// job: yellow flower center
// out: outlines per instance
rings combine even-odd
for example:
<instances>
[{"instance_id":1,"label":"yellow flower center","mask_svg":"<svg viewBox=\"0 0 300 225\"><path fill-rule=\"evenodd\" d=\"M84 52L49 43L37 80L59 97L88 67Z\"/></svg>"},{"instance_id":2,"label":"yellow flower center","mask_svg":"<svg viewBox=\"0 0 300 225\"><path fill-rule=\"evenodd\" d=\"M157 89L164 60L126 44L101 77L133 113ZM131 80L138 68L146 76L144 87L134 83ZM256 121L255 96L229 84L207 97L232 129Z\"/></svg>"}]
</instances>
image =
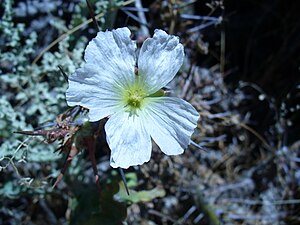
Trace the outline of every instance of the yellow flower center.
<instances>
[{"instance_id":1,"label":"yellow flower center","mask_svg":"<svg viewBox=\"0 0 300 225\"><path fill-rule=\"evenodd\" d=\"M138 90L134 91L136 92L130 93L129 94L127 101L128 105L130 105L132 107L136 108L140 108L142 100L143 100L143 97L142 93Z\"/></svg>"},{"instance_id":2,"label":"yellow flower center","mask_svg":"<svg viewBox=\"0 0 300 225\"><path fill-rule=\"evenodd\" d=\"M146 84L144 82L139 76L136 76L135 82L128 87L124 90L123 89L122 99L123 105L125 109L126 112L130 112L130 115L138 115L138 110L141 110L142 106L143 108L145 103L146 104L145 98L148 97L152 97L150 98L157 97L161 97L165 95L164 91L163 90L159 90L156 92L149 95Z\"/></svg>"},{"instance_id":3,"label":"yellow flower center","mask_svg":"<svg viewBox=\"0 0 300 225\"><path fill-rule=\"evenodd\" d=\"M124 101L127 108L128 106L130 111L133 110L141 108L143 101L146 96L146 92L144 87L140 84L136 83L134 85L124 92Z\"/></svg>"}]
</instances>

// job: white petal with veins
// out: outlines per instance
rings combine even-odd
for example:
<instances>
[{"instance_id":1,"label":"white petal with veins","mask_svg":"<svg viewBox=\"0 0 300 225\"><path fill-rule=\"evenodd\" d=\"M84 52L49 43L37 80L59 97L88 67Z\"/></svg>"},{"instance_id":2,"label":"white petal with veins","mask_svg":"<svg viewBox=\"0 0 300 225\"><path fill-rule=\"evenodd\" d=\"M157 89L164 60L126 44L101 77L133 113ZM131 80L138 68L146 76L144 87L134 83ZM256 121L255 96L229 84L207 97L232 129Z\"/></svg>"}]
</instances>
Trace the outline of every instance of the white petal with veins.
<instances>
[{"instance_id":1,"label":"white petal with veins","mask_svg":"<svg viewBox=\"0 0 300 225\"><path fill-rule=\"evenodd\" d=\"M178 37L172 36L161 30L156 30L153 38L146 39L141 48L138 60L138 67L139 75L143 77L148 87L148 90L150 94L154 93L160 89L168 84L174 77L182 65L184 58L184 52L182 44L179 43Z\"/></svg>"},{"instance_id":2,"label":"white petal with veins","mask_svg":"<svg viewBox=\"0 0 300 225\"><path fill-rule=\"evenodd\" d=\"M135 42L131 40L130 35L130 30L127 28L120 28L109 32L111 31L103 32L98 32L97 36L89 43L85 51L85 55L84 57L86 62L95 66L99 72L99 79L101 79L101 75L106 76L112 77L118 84L122 85L126 85L131 83L134 81L135 77L134 71L136 59L136 46Z\"/></svg>"},{"instance_id":3,"label":"white petal with veins","mask_svg":"<svg viewBox=\"0 0 300 225\"><path fill-rule=\"evenodd\" d=\"M123 112L121 111L111 116L105 125L105 129L107 137L107 141L109 146L111 150L111 158L110 162L111 166L115 168L119 167L123 168L127 168L134 165L140 165L150 160L152 147L150 135L143 125L148 121L144 121L144 117L141 115L132 115L128 112Z\"/></svg>"},{"instance_id":4,"label":"white petal with veins","mask_svg":"<svg viewBox=\"0 0 300 225\"><path fill-rule=\"evenodd\" d=\"M174 155L181 154L190 142L190 138L196 128L199 117L199 113L195 110L193 106L187 102L181 99L172 97L161 97L157 98L151 98L147 99L149 103L148 103L146 108L144 109L145 117L147 117L147 123L145 123L145 127L150 134L153 139L163 152L168 155Z\"/></svg>"},{"instance_id":5,"label":"white petal with veins","mask_svg":"<svg viewBox=\"0 0 300 225\"><path fill-rule=\"evenodd\" d=\"M121 104L121 97L122 91L129 85L134 82L135 77L134 73L135 59L135 53L136 47L135 42L130 39L130 32L128 28L120 28L109 32L99 32L95 38L90 42L85 51L85 58L86 64L69 77L69 87L66 93L67 102L69 106L80 105L89 109L89 115L90 121L97 121L117 111L117 110Z\"/></svg>"},{"instance_id":6,"label":"white petal with veins","mask_svg":"<svg viewBox=\"0 0 300 225\"><path fill-rule=\"evenodd\" d=\"M82 106L89 109L89 117L90 121L97 121L103 118L108 116L117 111L121 107L121 91L122 87L117 86L112 78L110 78L107 76L99 76L98 71L93 65L89 64L85 64L84 67L79 69L73 74L69 78L69 87L66 93L67 102L69 106L81 105Z\"/></svg>"}]
</instances>

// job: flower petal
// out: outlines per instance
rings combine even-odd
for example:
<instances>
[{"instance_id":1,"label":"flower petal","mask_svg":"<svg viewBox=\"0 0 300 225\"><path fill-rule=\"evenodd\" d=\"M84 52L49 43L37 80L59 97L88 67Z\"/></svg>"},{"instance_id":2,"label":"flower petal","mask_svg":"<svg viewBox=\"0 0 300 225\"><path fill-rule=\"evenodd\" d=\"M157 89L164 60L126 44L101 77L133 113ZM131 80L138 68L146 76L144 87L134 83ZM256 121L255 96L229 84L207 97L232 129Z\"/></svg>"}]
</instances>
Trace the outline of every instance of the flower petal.
<instances>
[{"instance_id":1,"label":"flower petal","mask_svg":"<svg viewBox=\"0 0 300 225\"><path fill-rule=\"evenodd\" d=\"M163 152L168 155L174 155L181 154L190 142L190 138L194 131L197 125L197 122L199 118L199 114L192 105L185 101L181 99L172 97L161 97L157 98L147 98L148 103L145 110L145 117L147 117L148 121L145 125L146 130L148 131L153 139Z\"/></svg>"},{"instance_id":2,"label":"flower petal","mask_svg":"<svg viewBox=\"0 0 300 225\"><path fill-rule=\"evenodd\" d=\"M69 76L69 87L66 93L67 102L69 106L80 105L89 109L89 115L90 121L96 121L114 113L119 106L122 91L127 88L130 84L134 82L135 76L134 72L135 62L135 53L136 45L130 38L130 31L126 28L118 28L120 29L104 32L99 32L96 37L90 42L85 51L85 59L86 63L83 68L76 70L76 72Z\"/></svg>"},{"instance_id":3,"label":"flower petal","mask_svg":"<svg viewBox=\"0 0 300 225\"><path fill-rule=\"evenodd\" d=\"M122 87L116 85L112 79L105 76L99 75L99 71L93 66L95 65L85 64L83 68L78 69L75 73L69 76L69 86L66 93L66 99L69 106L79 105L89 109L89 120L93 122L93 121L97 121L114 113L120 108L122 108L120 98L121 100Z\"/></svg>"},{"instance_id":4,"label":"flower petal","mask_svg":"<svg viewBox=\"0 0 300 225\"><path fill-rule=\"evenodd\" d=\"M138 60L138 67L139 75L143 77L148 88L150 94L154 93L166 85L171 81L178 71L182 65L184 58L184 52L182 44L179 43L178 37L169 35L163 30L156 30L153 38L146 39L141 48Z\"/></svg>"},{"instance_id":5,"label":"flower petal","mask_svg":"<svg viewBox=\"0 0 300 225\"><path fill-rule=\"evenodd\" d=\"M134 81L135 77L134 70L135 69L136 57L135 50L136 52L136 46L135 42L131 40L130 35L130 30L125 27L114 30L103 32L98 32L97 36L91 41L89 43L85 51L85 61L90 64L94 64L94 65L99 71L99 76L103 76L105 75L111 77L122 84L130 84Z\"/></svg>"},{"instance_id":6,"label":"flower petal","mask_svg":"<svg viewBox=\"0 0 300 225\"><path fill-rule=\"evenodd\" d=\"M123 168L127 168L134 165L140 165L150 160L152 147L150 135L146 130L144 126L143 120L143 116L131 115L127 112L121 111L110 117L105 126L106 135L107 135L106 139L111 150L111 154L110 165L115 168L119 167Z\"/></svg>"}]
</instances>

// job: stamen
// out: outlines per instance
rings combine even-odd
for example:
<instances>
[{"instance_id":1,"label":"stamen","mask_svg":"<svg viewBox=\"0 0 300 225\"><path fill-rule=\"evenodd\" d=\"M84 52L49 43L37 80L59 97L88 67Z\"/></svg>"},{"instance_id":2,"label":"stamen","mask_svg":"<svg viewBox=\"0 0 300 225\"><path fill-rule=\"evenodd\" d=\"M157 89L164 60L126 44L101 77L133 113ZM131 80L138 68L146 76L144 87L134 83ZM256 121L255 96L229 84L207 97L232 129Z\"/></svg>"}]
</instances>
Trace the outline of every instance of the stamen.
<instances>
[{"instance_id":1,"label":"stamen","mask_svg":"<svg viewBox=\"0 0 300 225\"><path fill-rule=\"evenodd\" d=\"M124 96L125 104L126 102L125 107L129 107L128 111L137 111L135 110L141 108L143 101L146 96L146 94L143 88L137 83L136 83L125 92Z\"/></svg>"}]
</instances>

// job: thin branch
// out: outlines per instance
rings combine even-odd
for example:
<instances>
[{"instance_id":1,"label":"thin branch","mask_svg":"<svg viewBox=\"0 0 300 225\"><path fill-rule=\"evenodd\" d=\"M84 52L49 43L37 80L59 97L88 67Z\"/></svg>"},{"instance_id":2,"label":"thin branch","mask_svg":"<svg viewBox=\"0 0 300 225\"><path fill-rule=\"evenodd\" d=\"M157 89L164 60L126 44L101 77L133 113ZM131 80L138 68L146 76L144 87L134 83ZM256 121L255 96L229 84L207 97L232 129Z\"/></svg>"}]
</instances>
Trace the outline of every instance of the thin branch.
<instances>
[{"instance_id":1,"label":"thin branch","mask_svg":"<svg viewBox=\"0 0 300 225\"><path fill-rule=\"evenodd\" d=\"M147 22L144 12L141 10L136 11L138 12L138 17L141 23L141 29L143 36L148 37L149 35L149 30L147 26L148 23ZM135 7L138 9L143 9L142 5L141 0L135 0Z\"/></svg>"},{"instance_id":2,"label":"thin branch","mask_svg":"<svg viewBox=\"0 0 300 225\"><path fill-rule=\"evenodd\" d=\"M90 0L86 0L87 5L90 13L90 15L93 21L95 27L99 32L100 30L100 29L99 25L95 16L95 13L92 6L89 1Z\"/></svg>"}]
</instances>

